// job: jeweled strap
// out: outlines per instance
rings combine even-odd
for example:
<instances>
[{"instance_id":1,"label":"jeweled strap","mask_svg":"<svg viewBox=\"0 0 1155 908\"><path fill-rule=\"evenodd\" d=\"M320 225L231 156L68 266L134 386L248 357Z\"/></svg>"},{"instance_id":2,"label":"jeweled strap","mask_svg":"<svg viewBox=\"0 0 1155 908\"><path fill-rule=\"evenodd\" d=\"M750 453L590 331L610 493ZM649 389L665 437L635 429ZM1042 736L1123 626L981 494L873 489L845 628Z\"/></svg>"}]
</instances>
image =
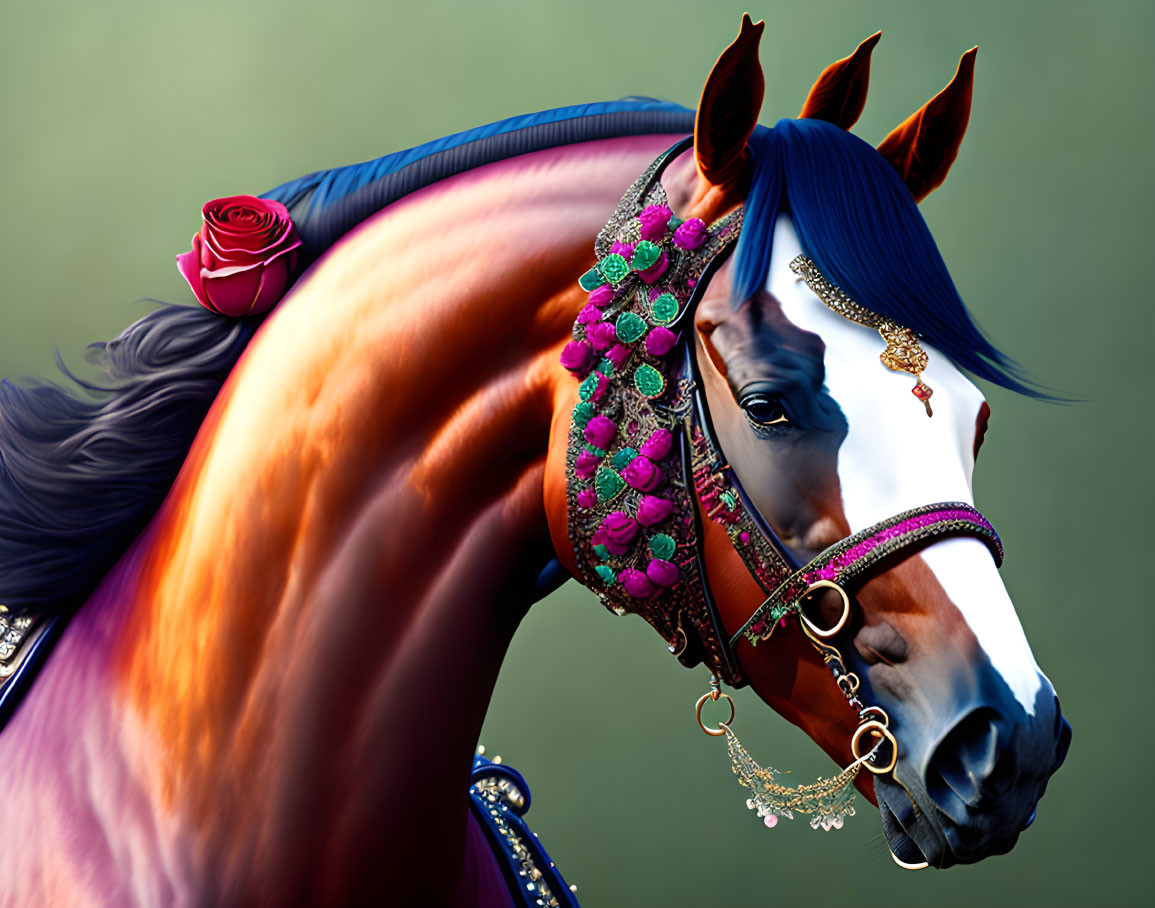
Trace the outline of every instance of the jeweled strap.
<instances>
[{"instance_id":1,"label":"jeweled strap","mask_svg":"<svg viewBox=\"0 0 1155 908\"><path fill-rule=\"evenodd\" d=\"M537 835L531 832L524 817L530 807L530 792L524 778L515 770L500 763L500 756L491 761L478 754L474 759L469 790L471 809L490 845L508 885L514 904L528 908L579 908L575 894L576 888L568 885L542 845Z\"/></svg>"},{"instance_id":2,"label":"jeweled strap","mask_svg":"<svg viewBox=\"0 0 1155 908\"><path fill-rule=\"evenodd\" d=\"M686 451L681 436L691 398L690 384L681 373L690 329L685 327L709 277L739 238L743 213L738 208L709 225L697 218L679 219L670 210L660 178L664 166L691 143L687 139L665 153L629 188L595 243L596 263L578 279L589 298L575 321L572 340L562 351L561 362L579 381L566 458L569 531L579 578L616 614L638 613L662 635L685 665L704 660L730 684L741 683L701 574L694 493L685 480Z\"/></svg>"},{"instance_id":3,"label":"jeweled strap","mask_svg":"<svg viewBox=\"0 0 1155 908\"><path fill-rule=\"evenodd\" d=\"M905 550L945 537L972 537L983 541L991 551L998 567L1004 558L1002 544L995 530L982 514L964 502L949 502L924 506L903 512L846 538L827 549L784 581L754 613L731 640L731 647L743 636L753 645L767 638L777 622L788 613L797 610L801 599L810 587L819 580L831 581L845 589L860 580L881 562Z\"/></svg>"},{"instance_id":4,"label":"jeweled strap","mask_svg":"<svg viewBox=\"0 0 1155 908\"><path fill-rule=\"evenodd\" d=\"M62 616L15 615L0 605L0 732L15 712L37 672L66 625L66 619Z\"/></svg>"}]
</instances>

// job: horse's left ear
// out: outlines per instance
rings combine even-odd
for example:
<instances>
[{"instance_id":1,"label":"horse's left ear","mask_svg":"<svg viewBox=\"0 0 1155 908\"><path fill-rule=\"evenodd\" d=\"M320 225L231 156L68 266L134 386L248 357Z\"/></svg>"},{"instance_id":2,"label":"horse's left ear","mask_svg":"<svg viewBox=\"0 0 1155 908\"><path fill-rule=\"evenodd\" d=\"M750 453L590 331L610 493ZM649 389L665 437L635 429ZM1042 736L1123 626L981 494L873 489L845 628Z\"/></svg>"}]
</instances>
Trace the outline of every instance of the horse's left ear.
<instances>
[{"instance_id":1,"label":"horse's left ear","mask_svg":"<svg viewBox=\"0 0 1155 908\"><path fill-rule=\"evenodd\" d=\"M888 135L878 147L878 151L892 164L912 193L916 201L920 201L943 181L956 157L969 120L972 95L974 63L977 52L976 46L962 56L954 78L946 87Z\"/></svg>"},{"instance_id":2,"label":"horse's left ear","mask_svg":"<svg viewBox=\"0 0 1155 908\"><path fill-rule=\"evenodd\" d=\"M696 158L700 172L712 184L721 186L736 182L743 174L747 160L746 144L756 125L764 94L764 78L758 58L758 47L765 22L754 24L748 14L743 14L740 34L722 53L712 69L704 87L697 111L694 140Z\"/></svg>"}]
</instances>

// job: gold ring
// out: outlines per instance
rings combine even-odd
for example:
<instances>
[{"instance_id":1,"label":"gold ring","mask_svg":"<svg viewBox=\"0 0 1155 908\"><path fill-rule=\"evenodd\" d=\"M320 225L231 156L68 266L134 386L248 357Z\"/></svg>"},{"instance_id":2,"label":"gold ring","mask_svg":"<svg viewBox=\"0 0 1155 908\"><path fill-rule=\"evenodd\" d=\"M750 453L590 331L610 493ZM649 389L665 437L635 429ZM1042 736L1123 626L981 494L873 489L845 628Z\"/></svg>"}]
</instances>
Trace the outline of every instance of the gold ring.
<instances>
[{"instance_id":1,"label":"gold ring","mask_svg":"<svg viewBox=\"0 0 1155 908\"><path fill-rule=\"evenodd\" d=\"M897 741L884 723L877 720L869 720L859 726L852 737L851 750L856 760L861 760L863 755L859 752L859 740L865 731L870 730L876 738L885 738L890 742L892 749L890 761L885 767L880 767L871 762L867 761L863 764L870 772L881 775L891 772L897 763L897 754L898 750Z\"/></svg>"},{"instance_id":2,"label":"gold ring","mask_svg":"<svg viewBox=\"0 0 1155 908\"><path fill-rule=\"evenodd\" d=\"M837 682L841 688L844 681L847 686L850 694L855 694L859 690L860 684L860 678L853 672L849 672L837 678Z\"/></svg>"},{"instance_id":3,"label":"gold ring","mask_svg":"<svg viewBox=\"0 0 1155 908\"><path fill-rule=\"evenodd\" d=\"M850 605L847 593L837 584L829 580L822 579L814 582L798 599L799 603L817 589L822 588L831 588L837 591L841 597L843 606L842 616L832 629L825 630L819 629L799 607L799 615L806 626L814 635L820 638L828 638L836 634L845 626L850 614Z\"/></svg>"},{"instance_id":4,"label":"gold ring","mask_svg":"<svg viewBox=\"0 0 1155 908\"><path fill-rule=\"evenodd\" d=\"M696 717L699 725L706 734L712 736L720 736L725 734L725 730L722 726L728 727L735 717L735 708L732 698L726 693L716 694L712 691L700 697L696 704ZM702 709L705 703L710 700L714 700L724 698L729 704L731 714L729 719L715 728L706 727L702 721L701 715Z\"/></svg>"},{"instance_id":5,"label":"gold ring","mask_svg":"<svg viewBox=\"0 0 1155 908\"><path fill-rule=\"evenodd\" d=\"M889 717L883 708L875 705L871 705L862 709L859 714L861 721L871 714L875 714L880 717L877 721L881 721L883 725L889 727Z\"/></svg>"}]
</instances>

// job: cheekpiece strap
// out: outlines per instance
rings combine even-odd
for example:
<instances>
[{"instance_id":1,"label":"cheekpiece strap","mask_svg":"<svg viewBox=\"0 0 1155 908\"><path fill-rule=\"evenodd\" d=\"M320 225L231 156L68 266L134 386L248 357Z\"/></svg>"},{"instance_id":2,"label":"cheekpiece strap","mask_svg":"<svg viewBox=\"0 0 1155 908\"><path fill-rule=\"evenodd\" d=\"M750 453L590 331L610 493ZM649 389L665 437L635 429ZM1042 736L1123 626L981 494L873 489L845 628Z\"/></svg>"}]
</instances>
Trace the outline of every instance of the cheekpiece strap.
<instances>
[{"instance_id":1,"label":"cheekpiece strap","mask_svg":"<svg viewBox=\"0 0 1155 908\"><path fill-rule=\"evenodd\" d=\"M743 213L740 207L710 225L697 218L681 220L670 209L659 177L669 161L693 145L690 137L661 154L627 191L595 243L596 264L578 279L589 300L574 323L573 338L562 351L562 363L579 381L579 402L573 411L567 455L567 493L570 537L580 578L615 614L638 613L657 630L684 664L703 662L734 687L742 684L699 566L699 534L693 490L686 478L687 452L681 435L692 404L691 384L683 373L690 318L703 286L739 238Z\"/></svg>"},{"instance_id":2,"label":"cheekpiece strap","mask_svg":"<svg viewBox=\"0 0 1155 908\"><path fill-rule=\"evenodd\" d=\"M852 535L830 547L790 576L773 592L731 639L731 647L743 636L753 645L768 638L779 621L788 613L797 611L801 600L815 583L822 580L833 582L845 590L859 583L879 565L896 555L945 537L972 537L984 542L990 550L998 567L1003 562L1003 546L994 528L979 511L964 502L949 502L924 506L903 512Z\"/></svg>"}]
</instances>

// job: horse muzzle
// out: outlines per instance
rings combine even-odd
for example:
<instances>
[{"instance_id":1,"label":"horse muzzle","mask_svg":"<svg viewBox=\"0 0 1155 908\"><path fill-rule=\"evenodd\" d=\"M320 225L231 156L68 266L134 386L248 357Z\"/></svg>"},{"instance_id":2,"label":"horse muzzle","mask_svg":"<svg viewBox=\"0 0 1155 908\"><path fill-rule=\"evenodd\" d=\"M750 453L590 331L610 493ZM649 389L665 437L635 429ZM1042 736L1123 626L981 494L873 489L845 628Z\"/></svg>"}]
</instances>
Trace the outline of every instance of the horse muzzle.
<instances>
[{"instance_id":1,"label":"horse muzzle","mask_svg":"<svg viewBox=\"0 0 1155 908\"><path fill-rule=\"evenodd\" d=\"M918 722L895 723L901 753L892 775L874 777L875 790L886 840L897 864L912 869L971 863L1011 850L1021 832L1031 825L1049 778L1063 764L1072 736L1051 684L1042 677L1033 715L1016 702L968 704L936 739L920 733Z\"/></svg>"}]
</instances>

